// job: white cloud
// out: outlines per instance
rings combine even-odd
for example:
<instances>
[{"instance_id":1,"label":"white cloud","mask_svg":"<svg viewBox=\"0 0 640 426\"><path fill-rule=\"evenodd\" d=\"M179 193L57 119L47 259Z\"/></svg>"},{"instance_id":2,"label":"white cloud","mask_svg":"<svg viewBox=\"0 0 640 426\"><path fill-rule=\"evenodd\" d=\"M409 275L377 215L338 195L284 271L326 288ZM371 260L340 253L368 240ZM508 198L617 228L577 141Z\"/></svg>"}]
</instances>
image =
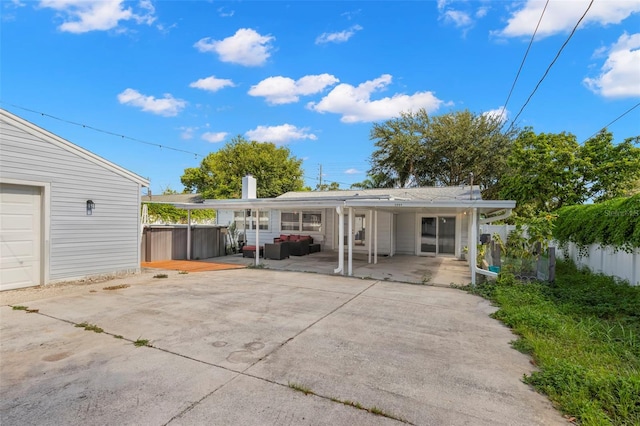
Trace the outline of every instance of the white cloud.
<instances>
[{"instance_id":1,"label":"white cloud","mask_svg":"<svg viewBox=\"0 0 640 426\"><path fill-rule=\"evenodd\" d=\"M470 26L473 22L470 16L467 12L456 10L448 10L443 13L442 18L446 21L444 22L453 23L457 27L466 27Z\"/></svg>"},{"instance_id":2,"label":"white cloud","mask_svg":"<svg viewBox=\"0 0 640 426\"><path fill-rule=\"evenodd\" d=\"M536 40L559 33L567 33L571 31L585 11L590 0L575 0L571 1L550 1L536 35ZM617 24L632 14L640 11L640 0L607 0L605 1L595 1L583 21L581 27L591 24L604 26L611 24ZM544 1L528 0L522 8L512 13L507 25L504 29L492 32L495 36L514 37L531 36L534 32L545 5Z\"/></svg>"},{"instance_id":3,"label":"white cloud","mask_svg":"<svg viewBox=\"0 0 640 426\"><path fill-rule=\"evenodd\" d=\"M483 112L483 115L500 120L501 122L505 122L507 119L509 111L507 110L502 106L498 107L498 108L490 110Z\"/></svg>"},{"instance_id":4,"label":"white cloud","mask_svg":"<svg viewBox=\"0 0 640 426\"><path fill-rule=\"evenodd\" d=\"M228 134L227 132L206 132L200 137L204 140L211 143L218 143L224 141Z\"/></svg>"},{"instance_id":5,"label":"white cloud","mask_svg":"<svg viewBox=\"0 0 640 426\"><path fill-rule=\"evenodd\" d=\"M271 36L262 36L253 29L241 28L234 35L221 40L213 40L210 38L203 38L193 45L201 52L212 52L218 54L221 61L226 62L235 63L246 66L258 66L263 65L270 56L272 48L271 43L276 38Z\"/></svg>"},{"instance_id":6,"label":"white cloud","mask_svg":"<svg viewBox=\"0 0 640 426\"><path fill-rule=\"evenodd\" d=\"M333 85L339 81L334 75L326 74L304 76L296 81L290 78L280 76L270 77L263 80L256 85L252 86L248 93L249 95L265 97L268 103L273 104L283 104L297 102L300 95L308 95L318 93L322 91L327 87Z\"/></svg>"},{"instance_id":7,"label":"white cloud","mask_svg":"<svg viewBox=\"0 0 640 426\"><path fill-rule=\"evenodd\" d=\"M116 96L121 104L129 105L138 107L142 109L142 111L149 112L159 115L166 116L175 116L184 109L187 104L187 102L183 100L174 98L171 94L164 94L164 98L156 98L152 96L143 95L136 90L128 88Z\"/></svg>"},{"instance_id":8,"label":"white cloud","mask_svg":"<svg viewBox=\"0 0 640 426\"><path fill-rule=\"evenodd\" d=\"M235 12L234 10L228 10L224 7L219 7L217 10L220 17L230 17L234 16Z\"/></svg>"},{"instance_id":9,"label":"white cloud","mask_svg":"<svg viewBox=\"0 0 640 426\"><path fill-rule=\"evenodd\" d=\"M195 127L180 127L181 132L180 137L184 140L188 140L193 138L193 134L197 128Z\"/></svg>"},{"instance_id":10,"label":"white cloud","mask_svg":"<svg viewBox=\"0 0 640 426\"><path fill-rule=\"evenodd\" d=\"M354 25L346 30L340 32L328 33L324 33L317 37L315 42L316 44L333 43L342 43L347 41L358 31L364 29L359 25Z\"/></svg>"},{"instance_id":11,"label":"white cloud","mask_svg":"<svg viewBox=\"0 0 640 426\"><path fill-rule=\"evenodd\" d=\"M386 88L392 81L392 75L385 74L378 78L362 83L356 87L344 83L337 86L326 96L320 101L316 103L311 102L307 104L308 108L321 113L327 112L341 114L341 121L347 123L383 120L398 116L402 112L406 112L423 108L428 112L436 111L444 101L437 99L432 92L417 92L412 95L398 94L377 100L370 100L372 93Z\"/></svg>"},{"instance_id":12,"label":"white cloud","mask_svg":"<svg viewBox=\"0 0 640 426\"><path fill-rule=\"evenodd\" d=\"M317 140L317 136L314 134L309 132L309 128L299 128L290 124L284 124L277 126L259 126L253 130L247 131L245 135L250 139L261 142L271 142L277 145L285 144L291 141L304 139Z\"/></svg>"},{"instance_id":13,"label":"white cloud","mask_svg":"<svg viewBox=\"0 0 640 426\"><path fill-rule=\"evenodd\" d=\"M215 92L225 87L236 87L232 80L226 79L219 79L212 75L212 76L200 79L194 82L190 83L189 87Z\"/></svg>"},{"instance_id":14,"label":"white cloud","mask_svg":"<svg viewBox=\"0 0 640 426\"><path fill-rule=\"evenodd\" d=\"M358 170L354 168L350 168L344 171L345 174L360 174L364 172Z\"/></svg>"},{"instance_id":15,"label":"white cloud","mask_svg":"<svg viewBox=\"0 0 640 426\"><path fill-rule=\"evenodd\" d=\"M102 0L98 1L78 0L40 0L39 7L50 8L60 12L64 22L58 27L62 32L81 33L92 31L104 31L117 28L121 21L128 21L132 20L139 24L149 25L155 21L155 10L153 4L148 0L141 0L138 4L138 14L130 7L123 7L124 0Z\"/></svg>"},{"instance_id":16,"label":"white cloud","mask_svg":"<svg viewBox=\"0 0 640 426\"><path fill-rule=\"evenodd\" d=\"M600 75L594 78L586 78L582 81L591 91L607 98L636 97L640 96L640 33L629 35L625 33L608 50L608 56L601 70Z\"/></svg>"}]
</instances>

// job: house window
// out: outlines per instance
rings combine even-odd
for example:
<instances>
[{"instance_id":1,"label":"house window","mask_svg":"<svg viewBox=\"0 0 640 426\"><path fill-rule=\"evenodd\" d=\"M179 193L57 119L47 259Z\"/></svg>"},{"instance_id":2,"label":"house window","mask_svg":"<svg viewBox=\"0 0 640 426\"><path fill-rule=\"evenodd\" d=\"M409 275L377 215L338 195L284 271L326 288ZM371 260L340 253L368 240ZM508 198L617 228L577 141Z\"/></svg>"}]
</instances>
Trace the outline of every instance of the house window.
<instances>
[{"instance_id":1,"label":"house window","mask_svg":"<svg viewBox=\"0 0 640 426\"><path fill-rule=\"evenodd\" d=\"M256 211L247 210L245 211L241 210L239 211L234 211L234 220L236 224L236 229L242 232L245 228L245 222L246 224L246 230L256 230ZM259 230L269 230L269 211L259 211Z\"/></svg>"},{"instance_id":2,"label":"house window","mask_svg":"<svg viewBox=\"0 0 640 426\"><path fill-rule=\"evenodd\" d=\"M300 212L281 212L281 231L300 231Z\"/></svg>"},{"instance_id":3,"label":"house window","mask_svg":"<svg viewBox=\"0 0 640 426\"><path fill-rule=\"evenodd\" d=\"M318 233L322 232L322 211L301 211L299 212L281 212L281 231L310 232Z\"/></svg>"}]
</instances>

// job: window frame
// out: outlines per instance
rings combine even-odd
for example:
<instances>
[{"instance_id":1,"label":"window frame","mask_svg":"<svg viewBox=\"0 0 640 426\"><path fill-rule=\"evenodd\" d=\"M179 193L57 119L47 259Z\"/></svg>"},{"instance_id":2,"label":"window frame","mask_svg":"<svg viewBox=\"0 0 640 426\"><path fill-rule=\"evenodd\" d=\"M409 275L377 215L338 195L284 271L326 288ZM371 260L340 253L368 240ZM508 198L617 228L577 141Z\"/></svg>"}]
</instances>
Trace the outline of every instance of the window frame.
<instances>
[{"instance_id":1,"label":"window frame","mask_svg":"<svg viewBox=\"0 0 640 426\"><path fill-rule=\"evenodd\" d=\"M324 210L280 210L280 232L284 233L288 232L320 234L323 232L324 220ZM292 227L289 225L295 222L292 220L283 220L283 215L293 214L297 216L297 227L294 229L286 229L283 227L283 223L287 223L287 228ZM304 222L305 216L319 216L319 221ZM317 229L308 229L310 225L317 224L319 225L313 227ZM304 229L306 225L307 229Z\"/></svg>"},{"instance_id":2,"label":"window frame","mask_svg":"<svg viewBox=\"0 0 640 426\"><path fill-rule=\"evenodd\" d=\"M233 210L233 219L236 224L236 229L242 232L244 231L244 225L245 213L246 211L247 231L256 231L255 225L257 221L260 231L269 231L271 227L270 224L270 210L260 210L258 220L256 220L255 214L256 210L247 209L245 210Z\"/></svg>"}]
</instances>

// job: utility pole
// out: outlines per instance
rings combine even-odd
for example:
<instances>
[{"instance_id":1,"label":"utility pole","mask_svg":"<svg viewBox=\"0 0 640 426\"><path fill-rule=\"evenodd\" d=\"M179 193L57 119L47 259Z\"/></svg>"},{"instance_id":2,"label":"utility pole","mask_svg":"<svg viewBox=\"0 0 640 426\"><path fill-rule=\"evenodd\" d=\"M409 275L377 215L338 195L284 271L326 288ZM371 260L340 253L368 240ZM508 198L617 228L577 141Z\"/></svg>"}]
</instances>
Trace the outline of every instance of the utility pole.
<instances>
[{"instance_id":1,"label":"utility pole","mask_svg":"<svg viewBox=\"0 0 640 426\"><path fill-rule=\"evenodd\" d=\"M322 188L322 177L323 176L322 169L322 164L319 164L319 188Z\"/></svg>"}]
</instances>

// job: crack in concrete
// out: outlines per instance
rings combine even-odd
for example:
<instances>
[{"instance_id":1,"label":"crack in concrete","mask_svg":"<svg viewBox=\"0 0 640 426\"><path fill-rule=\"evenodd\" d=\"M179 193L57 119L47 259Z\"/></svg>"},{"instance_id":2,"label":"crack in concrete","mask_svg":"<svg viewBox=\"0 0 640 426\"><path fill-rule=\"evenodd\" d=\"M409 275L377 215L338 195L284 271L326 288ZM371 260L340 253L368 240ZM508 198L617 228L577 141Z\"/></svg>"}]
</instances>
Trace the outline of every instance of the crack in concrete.
<instances>
[{"instance_id":1,"label":"crack in concrete","mask_svg":"<svg viewBox=\"0 0 640 426\"><path fill-rule=\"evenodd\" d=\"M289 383L285 384L246 372L248 370L267 358L312 327L336 312L360 296L380 282L381 281L377 280L342 303L305 327L294 335L275 347L274 349L257 360L243 370L238 370L199 359L151 344L145 346L151 349L155 349L168 354L178 356L195 362L225 370L236 374L233 377L208 393L198 400L193 402L186 408L176 414L162 426L166 426L187 413L221 389L239 377L248 377L268 383L290 389ZM375 415L379 415L405 424L414 425L407 420L375 413L365 407L359 407L353 404L349 404L331 397L312 392L312 395L326 400L330 402L352 407ZM76 326L76 322L37 311L32 313ZM133 343L137 341L106 331L99 334L103 334Z\"/></svg>"}]
</instances>

